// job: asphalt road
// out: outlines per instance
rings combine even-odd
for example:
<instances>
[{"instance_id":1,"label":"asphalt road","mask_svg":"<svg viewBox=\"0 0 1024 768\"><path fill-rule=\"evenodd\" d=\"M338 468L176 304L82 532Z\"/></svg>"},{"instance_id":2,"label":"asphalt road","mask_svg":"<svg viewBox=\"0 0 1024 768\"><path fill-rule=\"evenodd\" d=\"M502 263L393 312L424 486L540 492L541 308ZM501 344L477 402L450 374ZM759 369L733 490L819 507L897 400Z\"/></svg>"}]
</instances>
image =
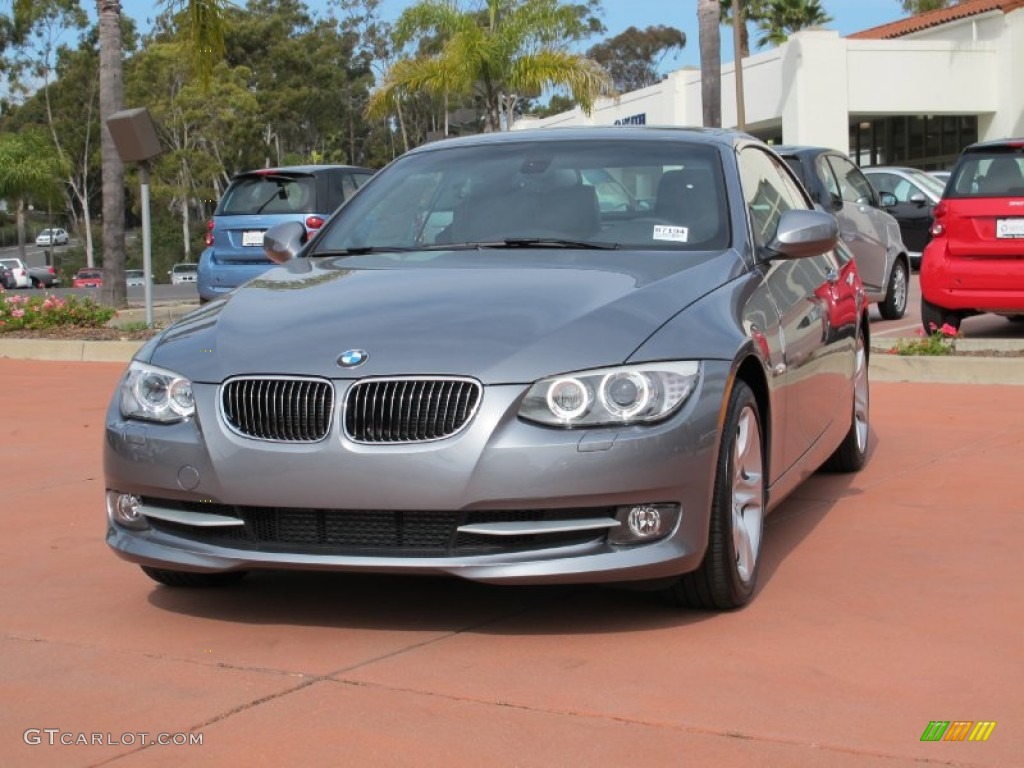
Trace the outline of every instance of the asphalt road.
<instances>
[{"instance_id":1,"label":"asphalt road","mask_svg":"<svg viewBox=\"0 0 1024 768\"><path fill-rule=\"evenodd\" d=\"M1020 766L1024 748L1024 701L1019 690L1024 613L1024 523L1015 480L1024 446L1024 419L1018 387L873 383L871 457L859 475L815 475L767 519L760 591L747 609L731 613L677 612L647 595L592 587L495 587L448 579L309 573L261 573L228 590L175 590L156 585L105 547L101 450L103 414L123 365L0 360L6 410L0 422L0 463L5 477L0 524L0 757L2 766L249 766L586 767L921 768L925 766ZM930 722L959 720L997 723L986 742L922 742ZM162 733L186 743L150 746Z\"/></svg>"}]
</instances>

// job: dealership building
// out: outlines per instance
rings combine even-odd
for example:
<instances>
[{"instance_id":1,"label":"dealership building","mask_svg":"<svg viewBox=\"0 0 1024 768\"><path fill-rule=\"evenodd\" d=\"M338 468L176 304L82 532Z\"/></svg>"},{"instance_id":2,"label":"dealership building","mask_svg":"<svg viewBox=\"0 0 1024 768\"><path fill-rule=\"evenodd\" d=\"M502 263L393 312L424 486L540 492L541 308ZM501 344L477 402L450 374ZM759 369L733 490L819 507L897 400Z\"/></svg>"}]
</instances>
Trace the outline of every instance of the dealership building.
<instances>
[{"instance_id":1,"label":"dealership building","mask_svg":"<svg viewBox=\"0 0 1024 768\"><path fill-rule=\"evenodd\" d=\"M799 31L780 47L745 58L741 63L746 131L770 143L828 146L848 152L861 166L901 164L928 169L948 168L963 147L975 141L1024 136L1024 0L967 0L951 8L925 13L843 37L826 28ZM688 68L673 72L657 84L610 99L600 99L589 117L579 109L542 119L527 117L516 122L516 128L632 124L701 126L702 120L700 69ZM722 63L722 127L737 126L734 64Z\"/></svg>"}]
</instances>

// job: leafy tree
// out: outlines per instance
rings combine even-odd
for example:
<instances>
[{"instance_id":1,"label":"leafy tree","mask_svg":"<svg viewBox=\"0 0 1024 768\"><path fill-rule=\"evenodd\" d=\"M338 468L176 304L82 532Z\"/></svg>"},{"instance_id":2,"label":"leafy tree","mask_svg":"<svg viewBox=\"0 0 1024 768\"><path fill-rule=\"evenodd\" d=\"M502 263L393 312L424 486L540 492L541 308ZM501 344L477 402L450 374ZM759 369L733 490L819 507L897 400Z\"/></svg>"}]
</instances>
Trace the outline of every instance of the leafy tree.
<instances>
[{"instance_id":1,"label":"leafy tree","mask_svg":"<svg viewBox=\"0 0 1024 768\"><path fill-rule=\"evenodd\" d=\"M915 15L935 10L947 8L957 4L964 0L900 0L903 11L909 14Z\"/></svg>"},{"instance_id":2,"label":"leafy tree","mask_svg":"<svg viewBox=\"0 0 1024 768\"><path fill-rule=\"evenodd\" d=\"M102 290L102 300L113 307L126 305L126 289L123 277L125 265L124 167L106 125L108 118L122 109L124 101L121 22L122 14L120 0L96 0L99 26L100 72L100 108L103 204L103 266L106 274ZM161 0L166 9L183 9L183 27L192 45L192 61L200 80L208 84L215 61L223 54L224 6L227 0Z\"/></svg>"},{"instance_id":3,"label":"leafy tree","mask_svg":"<svg viewBox=\"0 0 1024 768\"><path fill-rule=\"evenodd\" d=\"M700 49L703 126L708 127L721 127L721 74L720 23L721 13L719 0L697 0L699 45Z\"/></svg>"},{"instance_id":4,"label":"leafy tree","mask_svg":"<svg viewBox=\"0 0 1024 768\"><path fill-rule=\"evenodd\" d=\"M738 0L741 10L743 23L740 30L740 55L743 59L750 55L748 23L753 23L757 24L763 20L765 11L766 0ZM733 0L720 0L720 16L722 25L731 29L733 22L732 10L733 6Z\"/></svg>"},{"instance_id":5,"label":"leafy tree","mask_svg":"<svg viewBox=\"0 0 1024 768\"><path fill-rule=\"evenodd\" d=\"M595 61L567 50L569 45L589 35L594 28L586 17L593 5L568 5L556 0L487 0L482 11L463 11L456 0L422 0L404 11L396 25L397 41L407 41L420 34L435 35L444 42L439 53L398 60L390 67L380 87L371 98L366 112L376 118L392 113L403 94L424 93L435 96L474 95L483 103L486 130L510 129L517 100L537 96L547 87L565 87L584 110L590 112L598 95L611 92L611 79Z\"/></svg>"},{"instance_id":6,"label":"leafy tree","mask_svg":"<svg viewBox=\"0 0 1024 768\"><path fill-rule=\"evenodd\" d=\"M681 50L686 44L685 34L676 28L660 25L640 30L633 26L611 38L590 48L586 55L602 66L611 76L617 91L624 92L636 90L653 84L659 81L658 67L666 55L674 50Z\"/></svg>"},{"instance_id":7,"label":"leafy tree","mask_svg":"<svg viewBox=\"0 0 1024 768\"><path fill-rule=\"evenodd\" d=\"M25 213L28 204L33 201L51 204L61 197L59 180L62 170L60 159L54 155L46 136L42 132L25 130L16 135L12 133L0 133L0 198L14 201L18 242L19 255L24 261L26 240Z\"/></svg>"},{"instance_id":8,"label":"leafy tree","mask_svg":"<svg viewBox=\"0 0 1024 768\"><path fill-rule=\"evenodd\" d=\"M778 46L786 42L789 36L800 30L829 23L833 20L822 8L819 0L766 0L763 13L758 25L763 34L758 40L758 47Z\"/></svg>"}]
</instances>

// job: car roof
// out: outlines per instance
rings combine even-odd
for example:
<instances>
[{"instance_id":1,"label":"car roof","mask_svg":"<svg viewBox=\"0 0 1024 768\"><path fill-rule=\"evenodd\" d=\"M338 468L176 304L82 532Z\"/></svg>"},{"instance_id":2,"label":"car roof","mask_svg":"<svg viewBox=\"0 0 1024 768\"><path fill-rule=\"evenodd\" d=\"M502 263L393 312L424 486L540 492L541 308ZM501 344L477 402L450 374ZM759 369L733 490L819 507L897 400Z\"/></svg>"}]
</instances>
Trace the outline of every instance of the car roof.
<instances>
[{"instance_id":1,"label":"car roof","mask_svg":"<svg viewBox=\"0 0 1024 768\"><path fill-rule=\"evenodd\" d=\"M964 153L973 152L979 152L994 149L998 149L1017 148L1024 149L1024 137L1019 138L1011 138L979 142L966 146L963 151Z\"/></svg>"},{"instance_id":2,"label":"car roof","mask_svg":"<svg viewBox=\"0 0 1024 768\"><path fill-rule=\"evenodd\" d=\"M742 141L759 142L756 138L744 132L726 129L667 126L588 126L578 127L535 128L520 130L485 133L446 139L421 145L406 154L435 151L453 147L495 144L542 143L564 141L635 140L655 141L662 140L685 140L690 142L731 146Z\"/></svg>"},{"instance_id":3,"label":"car roof","mask_svg":"<svg viewBox=\"0 0 1024 768\"><path fill-rule=\"evenodd\" d=\"M328 164L309 164L301 165L253 169L236 174L233 179L264 175L287 174L304 174L313 175L319 172L335 169L358 171L363 171L373 174L375 170L361 166Z\"/></svg>"}]
</instances>

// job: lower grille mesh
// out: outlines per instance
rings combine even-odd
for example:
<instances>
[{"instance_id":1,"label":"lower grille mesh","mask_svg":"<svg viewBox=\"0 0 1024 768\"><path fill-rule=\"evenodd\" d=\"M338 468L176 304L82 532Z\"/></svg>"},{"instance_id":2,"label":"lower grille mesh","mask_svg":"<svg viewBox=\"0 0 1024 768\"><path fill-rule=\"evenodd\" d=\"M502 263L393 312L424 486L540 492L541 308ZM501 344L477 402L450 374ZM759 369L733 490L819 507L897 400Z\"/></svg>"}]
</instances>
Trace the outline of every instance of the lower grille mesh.
<instances>
[{"instance_id":1,"label":"lower grille mesh","mask_svg":"<svg viewBox=\"0 0 1024 768\"><path fill-rule=\"evenodd\" d=\"M391 556L441 556L495 554L588 542L603 538L605 532L592 530L501 537L457 532L459 525L513 521L566 520L614 516L615 508L595 508L564 510L522 510L457 512L414 510L350 510L242 507L148 499L144 503L211 514L220 514L243 520L244 526L203 528L152 518L148 522L157 530L220 546L273 551L317 552L323 554L340 554Z\"/></svg>"}]
</instances>

